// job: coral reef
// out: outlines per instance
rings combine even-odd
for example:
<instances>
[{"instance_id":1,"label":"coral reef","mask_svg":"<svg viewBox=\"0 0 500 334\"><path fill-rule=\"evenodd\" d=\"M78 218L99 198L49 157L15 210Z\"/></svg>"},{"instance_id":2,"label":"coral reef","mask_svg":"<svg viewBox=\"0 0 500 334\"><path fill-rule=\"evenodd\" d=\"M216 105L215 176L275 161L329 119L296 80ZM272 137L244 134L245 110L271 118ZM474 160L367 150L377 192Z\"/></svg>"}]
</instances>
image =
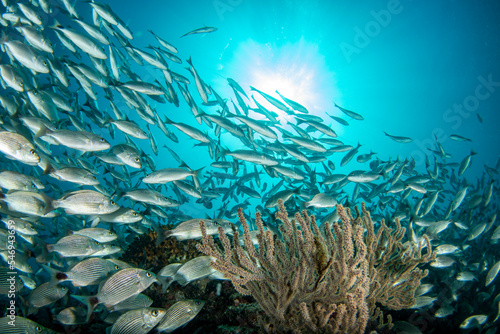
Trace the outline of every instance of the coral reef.
<instances>
[{"instance_id":1,"label":"coral reef","mask_svg":"<svg viewBox=\"0 0 500 334\"><path fill-rule=\"evenodd\" d=\"M150 230L149 233L144 234L135 239L134 242L130 244L122 255L120 259L133 265L140 268L147 268L155 273L170 263L180 262L183 263L189 260L202 255L196 248L197 241L193 240L180 241L175 238L168 238L158 245L156 245L157 233Z\"/></svg>"},{"instance_id":2,"label":"coral reef","mask_svg":"<svg viewBox=\"0 0 500 334\"><path fill-rule=\"evenodd\" d=\"M379 323L383 325L383 314L377 304L395 310L412 307L415 290L428 272L419 269L418 265L431 261L433 257L429 239L424 237L428 252L422 257L422 243L415 245L401 242L405 232L396 220L396 231L386 227L384 220L376 233L368 211L362 206L362 216L357 209L357 217L353 218L349 210L345 210L341 205L336 207L342 221L331 226L326 223L324 231L320 231L314 217L307 214L306 210L295 214L295 218L290 222L282 201L279 201L279 210L275 216L284 223L280 227L282 241L269 230L264 230L260 214L256 212L256 224L259 230L257 248L252 244L248 223L239 209L239 218L244 230L243 234L244 246L240 245L237 230L232 243L220 227L218 235L224 249L216 245L212 236L207 235L204 224L200 222L203 236L202 243L197 245L200 251L216 258L213 267L226 275L240 293L253 296L270 319L269 323L260 325L268 332L275 333L291 332L302 333L310 332L333 333L363 333L369 320L379 319ZM387 327L391 328L391 319L389 315Z\"/></svg>"}]
</instances>

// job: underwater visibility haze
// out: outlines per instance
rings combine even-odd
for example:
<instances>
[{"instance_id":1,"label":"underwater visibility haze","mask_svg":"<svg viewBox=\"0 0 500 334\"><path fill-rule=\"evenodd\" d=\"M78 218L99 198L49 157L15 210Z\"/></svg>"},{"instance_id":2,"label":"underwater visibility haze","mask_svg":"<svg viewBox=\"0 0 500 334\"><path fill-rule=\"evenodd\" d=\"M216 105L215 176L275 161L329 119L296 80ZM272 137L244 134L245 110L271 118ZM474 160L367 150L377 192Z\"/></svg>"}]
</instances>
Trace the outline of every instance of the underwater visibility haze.
<instances>
[{"instance_id":1,"label":"underwater visibility haze","mask_svg":"<svg viewBox=\"0 0 500 334\"><path fill-rule=\"evenodd\" d=\"M355 4L339 1L256 0L136 1L2 0L0 22L0 308L0 333L459 333L497 333L500 320L500 226L497 217L499 207L500 125L500 3L496 1L360 1Z\"/></svg>"}]
</instances>

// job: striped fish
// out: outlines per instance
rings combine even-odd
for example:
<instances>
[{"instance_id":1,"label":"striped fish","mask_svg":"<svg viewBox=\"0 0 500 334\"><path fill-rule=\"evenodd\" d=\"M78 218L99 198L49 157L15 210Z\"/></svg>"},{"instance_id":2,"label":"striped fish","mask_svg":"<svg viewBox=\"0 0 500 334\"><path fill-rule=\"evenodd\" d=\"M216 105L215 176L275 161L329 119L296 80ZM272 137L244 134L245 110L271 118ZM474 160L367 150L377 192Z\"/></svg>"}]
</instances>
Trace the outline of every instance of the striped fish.
<instances>
[{"instance_id":1,"label":"striped fish","mask_svg":"<svg viewBox=\"0 0 500 334\"><path fill-rule=\"evenodd\" d=\"M69 307L64 309L55 316L54 319L65 325L71 325L82 324L86 323L86 318L87 312L84 307L78 306L76 307Z\"/></svg>"},{"instance_id":2,"label":"striped fish","mask_svg":"<svg viewBox=\"0 0 500 334\"><path fill-rule=\"evenodd\" d=\"M500 261L499 261L495 263L488 272L487 275L485 283L485 286L487 286L493 282L497 276L500 270Z\"/></svg>"},{"instance_id":3,"label":"striped fish","mask_svg":"<svg viewBox=\"0 0 500 334\"><path fill-rule=\"evenodd\" d=\"M167 310L162 322L160 323L156 329L159 333L163 332L165 333L169 333L191 321L199 312L204 306L205 302L200 300L185 300L177 302L173 305Z\"/></svg>"},{"instance_id":4,"label":"striped fish","mask_svg":"<svg viewBox=\"0 0 500 334\"><path fill-rule=\"evenodd\" d=\"M183 264L179 263L171 263L161 269L157 274L157 278L160 283L162 286L162 291L164 294L170 285L174 280L175 274L176 274L178 270Z\"/></svg>"},{"instance_id":5,"label":"striped fish","mask_svg":"<svg viewBox=\"0 0 500 334\"><path fill-rule=\"evenodd\" d=\"M49 282L47 282L42 284L35 289L31 292L27 299L28 305L29 303L28 315L33 313L39 308L53 303L65 296L69 290L66 287L52 284Z\"/></svg>"},{"instance_id":6,"label":"striped fish","mask_svg":"<svg viewBox=\"0 0 500 334\"><path fill-rule=\"evenodd\" d=\"M16 271L13 271L6 267L0 267L0 295L8 295L6 294L17 292L21 290L23 286L23 284L22 280L18 276ZM11 285L11 278L15 279L14 280L14 284L13 286L15 291L10 291Z\"/></svg>"},{"instance_id":7,"label":"striped fish","mask_svg":"<svg viewBox=\"0 0 500 334\"><path fill-rule=\"evenodd\" d=\"M23 317L16 315L14 319L13 319L8 316L0 318L0 333L19 334L47 334L52 333L56 334L57 332L46 328L33 321Z\"/></svg>"},{"instance_id":8,"label":"striped fish","mask_svg":"<svg viewBox=\"0 0 500 334\"><path fill-rule=\"evenodd\" d=\"M88 312L87 319L89 319L94 307L102 303L107 307L113 306L127 299L140 293L149 287L152 283L157 282L155 274L146 270L135 268L129 268L127 269L123 269L115 273L111 276L101 285L98 293L94 296L83 296L71 295L76 299L84 303L88 306Z\"/></svg>"},{"instance_id":9,"label":"striped fish","mask_svg":"<svg viewBox=\"0 0 500 334\"><path fill-rule=\"evenodd\" d=\"M53 204L54 208L61 208L65 210L67 214L97 215L104 214L108 214L118 210L119 206L106 196L96 191L90 190L79 190L68 193L58 200L54 201Z\"/></svg>"},{"instance_id":10,"label":"striped fish","mask_svg":"<svg viewBox=\"0 0 500 334\"><path fill-rule=\"evenodd\" d=\"M166 313L165 309L156 308L152 308L146 307L129 311L119 317L114 324L111 329L110 334L136 334L147 333L155 327L164 317Z\"/></svg>"},{"instance_id":11,"label":"striped fish","mask_svg":"<svg viewBox=\"0 0 500 334\"><path fill-rule=\"evenodd\" d=\"M112 311L121 311L119 312L125 311L132 310L140 308L146 308L152 305L153 301L151 298L143 294L139 294L131 297L115 305L112 309Z\"/></svg>"},{"instance_id":12,"label":"striped fish","mask_svg":"<svg viewBox=\"0 0 500 334\"><path fill-rule=\"evenodd\" d=\"M64 281L71 281L73 285L78 287L81 286L97 285L102 281L110 274L122 269L119 265L105 259L99 258L89 258L78 263L67 272L61 272L49 267L45 266L44 267L51 275L53 277L51 281L54 284Z\"/></svg>"},{"instance_id":13,"label":"striped fish","mask_svg":"<svg viewBox=\"0 0 500 334\"><path fill-rule=\"evenodd\" d=\"M92 254L102 250L104 248L102 244L93 239L86 236L76 235L70 235L60 239L56 244L48 244L46 249L50 252L54 251L59 253L62 257L71 257L88 256Z\"/></svg>"},{"instance_id":14,"label":"striped fish","mask_svg":"<svg viewBox=\"0 0 500 334\"><path fill-rule=\"evenodd\" d=\"M184 286L191 282L195 280L204 278L217 271L213 268L212 268L210 263L216 259L210 256L201 256L191 260L187 262L179 268L175 274L174 279L176 281L180 284Z\"/></svg>"}]
</instances>

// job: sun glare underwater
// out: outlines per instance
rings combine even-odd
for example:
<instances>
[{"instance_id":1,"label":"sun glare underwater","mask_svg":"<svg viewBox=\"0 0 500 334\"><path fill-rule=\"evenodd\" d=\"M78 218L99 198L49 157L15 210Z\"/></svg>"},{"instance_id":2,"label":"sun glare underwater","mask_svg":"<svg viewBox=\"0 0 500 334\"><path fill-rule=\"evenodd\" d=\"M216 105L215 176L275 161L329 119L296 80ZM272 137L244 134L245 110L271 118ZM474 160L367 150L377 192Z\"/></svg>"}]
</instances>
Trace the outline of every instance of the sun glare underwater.
<instances>
[{"instance_id":1,"label":"sun glare underwater","mask_svg":"<svg viewBox=\"0 0 500 334\"><path fill-rule=\"evenodd\" d=\"M0 333L499 333L500 314L500 225L499 221L500 119L500 2L387 0L357 2L284 0L137 1L1 0L0 35L0 308Z\"/></svg>"}]
</instances>

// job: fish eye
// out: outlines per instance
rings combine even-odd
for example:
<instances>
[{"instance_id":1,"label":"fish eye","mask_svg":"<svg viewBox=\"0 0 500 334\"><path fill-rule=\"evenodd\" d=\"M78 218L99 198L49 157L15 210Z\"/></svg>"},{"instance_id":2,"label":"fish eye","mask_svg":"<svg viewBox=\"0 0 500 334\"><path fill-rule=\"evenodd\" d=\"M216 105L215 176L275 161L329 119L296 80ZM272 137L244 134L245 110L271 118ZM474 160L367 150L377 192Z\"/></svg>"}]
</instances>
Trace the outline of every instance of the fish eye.
<instances>
[{"instance_id":1,"label":"fish eye","mask_svg":"<svg viewBox=\"0 0 500 334\"><path fill-rule=\"evenodd\" d=\"M95 245L99 245L99 242L97 241L95 241Z\"/></svg>"},{"instance_id":2,"label":"fish eye","mask_svg":"<svg viewBox=\"0 0 500 334\"><path fill-rule=\"evenodd\" d=\"M200 301L196 301L195 304L197 305L201 305L201 302Z\"/></svg>"},{"instance_id":3,"label":"fish eye","mask_svg":"<svg viewBox=\"0 0 500 334\"><path fill-rule=\"evenodd\" d=\"M158 316L159 313L158 310L154 310L152 313L152 314L154 317Z\"/></svg>"},{"instance_id":4,"label":"fish eye","mask_svg":"<svg viewBox=\"0 0 500 334\"><path fill-rule=\"evenodd\" d=\"M137 212L133 212L132 215L134 216L138 216L138 213Z\"/></svg>"},{"instance_id":5,"label":"fish eye","mask_svg":"<svg viewBox=\"0 0 500 334\"><path fill-rule=\"evenodd\" d=\"M133 159L136 161L134 162L140 162L140 159L138 158Z\"/></svg>"},{"instance_id":6,"label":"fish eye","mask_svg":"<svg viewBox=\"0 0 500 334\"><path fill-rule=\"evenodd\" d=\"M115 270L119 270L120 269L118 265L115 265L114 269L115 267Z\"/></svg>"},{"instance_id":7,"label":"fish eye","mask_svg":"<svg viewBox=\"0 0 500 334\"><path fill-rule=\"evenodd\" d=\"M34 149L30 149L29 153L32 155L34 155L36 153Z\"/></svg>"},{"instance_id":8,"label":"fish eye","mask_svg":"<svg viewBox=\"0 0 500 334\"><path fill-rule=\"evenodd\" d=\"M23 87L24 86L23 82L19 82L19 86Z\"/></svg>"},{"instance_id":9,"label":"fish eye","mask_svg":"<svg viewBox=\"0 0 500 334\"><path fill-rule=\"evenodd\" d=\"M104 138L100 138L99 141L101 142L105 142L105 139Z\"/></svg>"},{"instance_id":10,"label":"fish eye","mask_svg":"<svg viewBox=\"0 0 500 334\"><path fill-rule=\"evenodd\" d=\"M43 61L43 65L46 66L47 66L47 62L45 61Z\"/></svg>"},{"instance_id":11,"label":"fish eye","mask_svg":"<svg viewBox=\"0 0 500 334\"><path fill-rule=\"evenodd\" d=\"M109 235L113 235L113 232L109 231L108 233Z\"/></svg>"},{"instance_id":12,"label":"fish eye","mask_svg":"<svg viewBox=\"0 0 500 334\"><path fill-rule=\"evenodd\" d=\"M42 327L38 325L35 327L36 332L37 331L38 332L42 332Z\"/></svg>"},{"instance_id":13,"label":"fish eye","mask_svg":"<svg viewBox=\"0 0 500 334\"><path fill-rule=\"evenodd\" d=\"M152 274L149 272L147 272L146 275L148 278L152 277Z\"/></svg>"},{"instance_id":14,"label":"fish eye","mask_svg":"<svg viewBox=\"0 0 500 334\"><path fill-rule=\"evenodd\" d=\"M115 205L116 203L115 202L111 200L110 203L111 205Z\"/></svg>"}]
</instances>

